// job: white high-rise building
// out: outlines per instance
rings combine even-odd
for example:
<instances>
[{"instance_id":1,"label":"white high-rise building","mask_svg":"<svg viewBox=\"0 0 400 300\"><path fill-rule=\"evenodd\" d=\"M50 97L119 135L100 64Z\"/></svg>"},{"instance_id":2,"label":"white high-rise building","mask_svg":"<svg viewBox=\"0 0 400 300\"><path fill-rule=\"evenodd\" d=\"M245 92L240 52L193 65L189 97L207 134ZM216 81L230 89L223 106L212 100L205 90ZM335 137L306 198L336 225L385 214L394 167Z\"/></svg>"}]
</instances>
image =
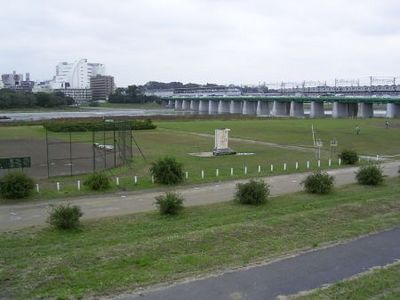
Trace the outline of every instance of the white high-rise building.
<instances>
[{"instance_id":1,"label":"white high-rise building","mask_svg":"<svg viewBox=\"0 0 400 300\"><path fill-rule=\"evenodd\" d=\"M56 67L56 75L53 82L53 89L71 88L80 89L86 89L90 88L90 78L99 75L105 75L105 65L98 63L88 63L87 59L81 59L72 63L64 62L59 63Z\"/></svg>"}]
</instances>

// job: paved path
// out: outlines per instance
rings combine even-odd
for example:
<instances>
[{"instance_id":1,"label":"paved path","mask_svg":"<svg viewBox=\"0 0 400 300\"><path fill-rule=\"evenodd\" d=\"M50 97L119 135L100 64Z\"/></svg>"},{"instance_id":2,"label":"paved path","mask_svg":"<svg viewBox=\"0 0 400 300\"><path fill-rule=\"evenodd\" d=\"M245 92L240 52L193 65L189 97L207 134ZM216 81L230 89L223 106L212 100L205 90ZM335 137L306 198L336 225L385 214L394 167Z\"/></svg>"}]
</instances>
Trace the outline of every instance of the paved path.
<instances>
[{"instance_id":1,"label":"paved path","mask_svg":"<svg viewBox=\"0 0 400 300\"><path fill-rule=\"evenodd\" d=\"M391 230L368 236L342 244L303 253L299 255L264 265L230 272L214 277L179 284L169 287L133 295L125 295L115 298L121 300L135 299L152 300L185 300L189 299L193 300L208 299L216 300L229 299L233 300L246 299L256 300L261 299L275 299L280 295L288 295L320 287L325 284L330 284L368 270L373 267L391 264L400 258L400 227Z\"/></svg>"},{"instance_id":2,"label":"paved path","mask_svg":"<svg viewBox=\"0 0 400 300\"><path fill-rule=\"evenodd\" d=\"M149 190L145 191L120 193L81 197L67 200L69 203L80 205L84 213L83 219L90 219L110 216L114 216L146 211L154 210L154 197L162 193L160 191ZM66 200L50 200L52 201L36 202L22 204L4 205L0 205L0 231L7 231L35 225L41 226L45 225L46 220L50 204L57 204ZM241 180L191 186L181 187L176 190L184 196L186 206L191 206L207 204L232 200L237 182L245 182L248 180ZM263 179L271 186L271 195L275 196L299 191L303 189L299 184L309 173L298 173L294 174L267 177ZM344 169L332 170L328 172L336 177L336 186L352 183L355 181L354 173L358 168L346 168ZM383 163L384 173L388 176L398 176L399 162Z\"/></svg>"}]
</instances>

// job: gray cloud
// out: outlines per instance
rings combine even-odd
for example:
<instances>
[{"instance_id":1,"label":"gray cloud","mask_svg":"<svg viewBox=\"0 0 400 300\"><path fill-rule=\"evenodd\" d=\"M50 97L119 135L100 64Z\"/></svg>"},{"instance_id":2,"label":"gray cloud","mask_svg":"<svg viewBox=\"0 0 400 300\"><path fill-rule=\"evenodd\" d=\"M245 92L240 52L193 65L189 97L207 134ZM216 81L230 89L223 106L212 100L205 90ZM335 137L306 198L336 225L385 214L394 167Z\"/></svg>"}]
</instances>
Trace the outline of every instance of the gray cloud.
<instances>
[{"instance_id":1,"label":"gray cloud","mask_svg":"<svg viewBox=\"0 0 400 300\"><path fill-rule=\"evenodd\" d=\"M298 1L294 0L251 0L247 1L231 0L174 0L170 1L154 0L141 1L125 0L91 0L85 1L67 0L15 0L2 3L0 13L0 72L9 72L15 69L21 72L30 71L35 79L46 79L54 75L56 62L70 61L83 57L106 64L108 73L114 75L118 84L143 83L149 80L233 83L257 83L261 81L328 79L336 77L355 77L369 75L399 75L400 41L400 9L396 0L329 0L325 1L309 0Z\"/></svg>"}]
</instances>

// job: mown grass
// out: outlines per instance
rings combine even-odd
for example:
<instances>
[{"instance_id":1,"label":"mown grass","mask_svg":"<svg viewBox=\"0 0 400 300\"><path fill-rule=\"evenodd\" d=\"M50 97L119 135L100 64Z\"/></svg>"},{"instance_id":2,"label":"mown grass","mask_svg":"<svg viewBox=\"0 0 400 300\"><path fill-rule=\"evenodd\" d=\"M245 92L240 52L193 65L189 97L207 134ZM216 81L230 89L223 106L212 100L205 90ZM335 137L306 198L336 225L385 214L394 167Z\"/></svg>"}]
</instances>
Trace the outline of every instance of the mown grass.
<instances>
[{"instance_id":1,"label":"mown grass","mask_svg":"<svg viewBox=\"0 0 400 300\"><path fill-rule=\"evenodd\" d=\"M39 297L44 298L76 298L116 293L161 282L174 280L265 260L295 251L314 247L327 243L345 239L395 226L400 224L399 178L394 178L381 187L365 187L352 185L336 190L332 195L316 196L300 193L273 198L266 205L254 207L241 206L232 202L184 209L183 215L175 217L163 217L156 213L144 213L84 222L81 231L60 232L52 229L29 229L0 234L0 298L22 299Z\"/></svg>"},{"instance_id":2,"label":"mown grass","mask_svg":"<svg viewBox=\"0 0 400 300\"><path fill-rule=\"evenodd\" d=\"M302 300L334 299L353 300L378 299L400 299L400 262L386 268L379 269L365 275L349 280L337 283L325 289L320 289L305 296L294 297L295 299Z\"/></svg>"},{"instance_id":3,"label":"mown grass","mask_svg":"<svg viewBox=\"0 0 400 300\"><path fill-rule=\"evenodd\" d=\"M214 134L214 128L231 128L230 136L276 143L286 145L303 145L312 146L312 141L311 126L313 125L316 132L316 137L321 139L324 143L323 149L329 152L329 143L332 139L336 138L338 142L338 149L351 148L363 154L377 155L375 154L399 154L400 144L400 139L396 138L400 135L400 121L395 119L389 120L390 124L390 129L385 129L385 119L373 118L375 119L334 119L330 118L322 119L299 119L275 118L261 119L255 120L232 120L226 119L202 121L171 121L155 122L161 128L193 132ZM359 125L361 129L361 135L355 135L355 125Z\"/></svg>"}]
</instances>

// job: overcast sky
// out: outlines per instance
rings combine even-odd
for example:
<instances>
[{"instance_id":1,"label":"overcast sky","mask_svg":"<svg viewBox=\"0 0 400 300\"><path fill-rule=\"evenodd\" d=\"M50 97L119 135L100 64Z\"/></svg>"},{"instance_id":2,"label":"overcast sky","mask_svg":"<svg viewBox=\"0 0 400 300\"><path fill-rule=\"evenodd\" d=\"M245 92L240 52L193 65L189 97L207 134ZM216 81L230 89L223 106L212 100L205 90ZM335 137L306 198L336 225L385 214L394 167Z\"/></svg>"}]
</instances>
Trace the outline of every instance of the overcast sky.
<instances>
[{"instance_id":1,"label":"overcast sky","mask_svg":"<svg viewBox=\"0 0 400 300\"><path fill-rule=\"evenodd\" d=\"M165 81L232 83L239 84L256 84L263 82L314 80L361 77L371 75L400 76L400 0L191 0L0 0L0 74L16 70L21 73L30 72L34 80L51 79L55 74L55 67L58 62L86 58L91 62L105 63L107 73L115 76L117 85L142 84L150 80Z\"/></svg>"}]
</instances>

